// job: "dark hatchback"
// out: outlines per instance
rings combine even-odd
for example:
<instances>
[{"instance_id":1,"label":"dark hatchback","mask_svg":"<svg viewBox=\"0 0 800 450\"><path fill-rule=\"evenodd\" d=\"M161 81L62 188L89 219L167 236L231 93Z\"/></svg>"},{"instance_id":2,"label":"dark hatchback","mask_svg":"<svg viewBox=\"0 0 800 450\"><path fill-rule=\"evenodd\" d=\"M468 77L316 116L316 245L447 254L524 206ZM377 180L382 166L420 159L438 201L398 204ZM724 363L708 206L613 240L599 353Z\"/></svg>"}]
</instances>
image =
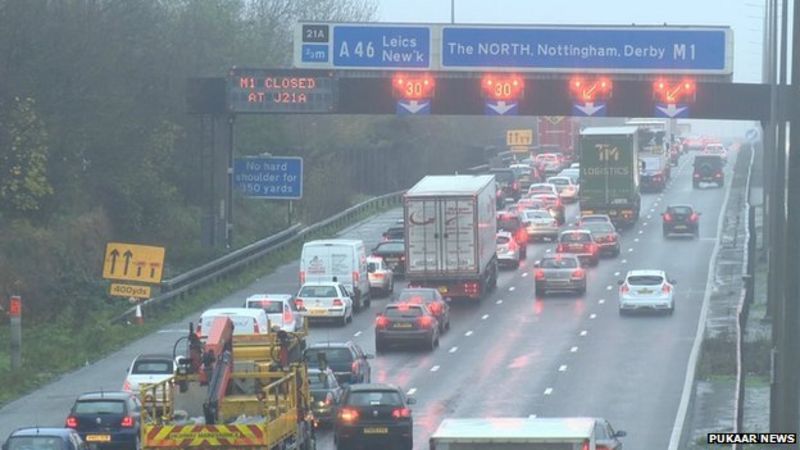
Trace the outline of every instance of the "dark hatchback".
<instances>
[{"instance_id":1,"label":"dark hatchback","mask_svg":"<svg viewBox=\"0 0 800 450\"><path fill-rule=\"evenodd\" d=\"M3 445L1 450L85 450L89 448L76 431L69 428L55 428L34 427L30 428L23 428L13 431Z\"/></svg>"},{"instance_id":2,"label":"dark hatchback","mask_svg":"<svg viewBox=\"0 0 800 450\"><path fill-rule=\"evenodd\" d=\"M693 188L699 188L701 183L714 184L720 187L724 186L724 172L723 170L725 163L721 156L717 155L696 155L693 164Z\"/></svg>"},{"instance_id":3,"label":"dark hatchback","mask_svg":"<svg viewBox=\"0 0 800 450\"><path fill-rule=\"evenodd\" d=\"M400 226L396 226L388 228L382 235L382 241L397 240L405 240L405 229L402 225Z\"/></svg>"},{"instance_id":4,"label":"dark hatchback","mask_svg":"<svg viewBox=\"0 0 800 450\"><path fill-rule=\"evenodd\" d=\"M390 268L395 275L403 275L405 272L405 246L403 240L389 240L380 243L372 249L372 255L382 257L388 268Z\"/></svg>"},{"instance_id":5,"label":"dark hatchback","mask_svg":"<svg viewBox=\"0 0 800 450\"><path fill-rule=\"evenodd\" d=\"M141 403L133 393L121 391L111 391L109 392L93 392L80 395L73 405L66 421L66 427L76 430L87 444L103 448L126 448L139 449Z\"/></svg>"},{"instance_id":6,"label":"dark hatchback","mask_svg":"<svg viewBox=\"0 0 800 450\"><path fill-rule=\"evenodd\" d=\"M664 237L668 237L673 234L688 234L693 235L696 239L699 235L699 219L700 213L694 210L692 206L688 205L670 205L662 215L662 229Z\"/></svg>"},{"instance_id":7,"label":"dark hatchback","mask_svg":"<svg viewBox=\"0 0 800 450\"><path fill-rule=\"evenodd\" d=\"M523 221L522 217L518 211L505 211L496 213L496 227L498 231L505 231L511 233L515 241L520 247L520 259L525 259L527 256L527 247L529 239L527 228L527 223Z\"/></svg>"},{"instance_id":8,"label":"dark hatchback","mask_svg":"<svg viewBox=\"0 0 800 450\"><path fill-rule=\"evenodd\" d=\"M304 356L309 368L320 368L320 358L319 354L323 354L328 366L333 370L337 380L340 384L351 383L369 383L371 378L371 367L367 359L372 359L373 355L365 353L361 347L351 341L345 342L328 342L311 344L304 352Z\"/></svg>"},{"instance_id":9,"label":"dark hatchback","mask_svg":"<svg viewBox=\"0 0 800 450\"><path fill-rule=\"evenodd\" d=\"M390 303L385 308L383 313L379 313L375 324L375 344L376 352L383 352L387 345L394 343L411 343L422 344L427 349L432 351L438 346L440 333L437 319L430 311L425 304Z\"/></svg>"},{"instance_id":10,"label":"dark hatchback","mask_svg":"<svg viewBox=\"0 0 800 450\"><path fill-rule=\"evenodd\" d=\"M308 371L309 384L313 402L312 407L314 418L317 424L332 424L335 417L337 406L341 399L343 389L337 381L333 372L330 368L324 370L311 368Z\"/></svg>"},{"instance_id":11,"label":"dark hatchback","mask_svg":"<svg viewBox=\"0 0 800 450\"><path fill-rule=\"evenodd\" d=\"M378 448L385 449L413 450L413 419L411 411L407 406L415 403L414 398L407 398L401 389L393 385L381 384L363 384L348 387L345 391L337 414L334 437L337 450L374 449Z\"/></svg>"},{"instance_id":12,"label":"dark hatchback","mask_svg":"<svg viewBox=\"0 0 800 450\"><path fill-rule=\"evenodd\" d=\"M438 290L433 288L406 288L401 291L395 302L400 303L418 304L423 303L427 306L431 313L436 317L439 324L439 331L444 332L450 328L450 307L448 303L442 296Z\"/></svg>"},{"instance_id":13,"label":"dark hatchback","mask_svg":"<svg viewBox=\"0 0 800 450\"><path fill-rule=\"evenodd\" d=\"M509 168L498 168L496 169L490 169L488 174L495 176L496 184L499 190L498 195L504 199L507 198L513 198L515 202L521 198L521 187L516 175L515 171Z\"/></svg>"}]
</instances>

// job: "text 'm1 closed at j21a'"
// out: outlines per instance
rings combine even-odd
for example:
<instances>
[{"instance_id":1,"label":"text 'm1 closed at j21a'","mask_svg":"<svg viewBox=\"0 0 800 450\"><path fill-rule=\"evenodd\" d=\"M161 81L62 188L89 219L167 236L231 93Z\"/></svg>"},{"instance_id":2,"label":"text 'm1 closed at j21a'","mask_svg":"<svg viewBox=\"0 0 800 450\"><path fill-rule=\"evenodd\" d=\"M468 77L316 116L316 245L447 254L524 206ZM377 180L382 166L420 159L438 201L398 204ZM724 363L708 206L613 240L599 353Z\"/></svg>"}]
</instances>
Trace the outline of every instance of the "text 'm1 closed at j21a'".
<instances>
[{"instance_id":1,"label":"text 'm1 closed at j21a'","mask_svg":"<svg viewBox=\"0 0 800 450\"><path fill-rule=\"evenodd\" d=\"M336 93L336 82L332 73L328 71L316 70L301 71L281 69L254 69L234 68L230 70L227 82L227 101L229 113L296 114L330 113L335 110L337 98Z\"/></svg>"}]
</instances>

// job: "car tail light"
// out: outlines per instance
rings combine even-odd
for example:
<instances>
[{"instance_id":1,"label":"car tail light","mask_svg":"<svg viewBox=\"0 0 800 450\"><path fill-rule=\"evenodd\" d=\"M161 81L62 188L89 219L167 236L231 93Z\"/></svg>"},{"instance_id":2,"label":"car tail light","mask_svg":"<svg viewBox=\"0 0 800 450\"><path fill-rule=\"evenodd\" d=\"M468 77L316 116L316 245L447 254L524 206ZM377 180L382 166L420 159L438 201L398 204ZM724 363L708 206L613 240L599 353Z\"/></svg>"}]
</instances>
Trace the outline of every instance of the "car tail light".
<instances>
[{"instance_id":1,"label":"car tail light","mask_svg":"<svg viewBox=\"0 0 800 450\"><path fill-rule=\"evenodd\" d=\"M120 425L122 427L127 428L131 428L134 426L135 422L134 418L131 416L126 416L121 420Z\"/></svg>"},{"instance_id":2,"label":"car tail light","mask_svg":"<svg viewBox=\"0 0 800 450\"><path fill-rule=\"evenodd\" d=\"M419 325L423 328L431 328L433 324L433 320L431 317L427 316L423 316L418 319L418 321Z\"/></svg>"},{"instance_id":3,"label":"car tail light","mask_svg":"<svg viewBox=\"0 0 800 450\"><path fill-rule=\"evenodd\" d=\"M400 261L405 261L405 257L406 256L402 255L399 257Z\"/></svg>"},{"instance_id":4,"label":"car tail light","mask_svg":"<svg viewBox=\"0 0 800 450\"><path fill-rule=\"evenodd\" d=\"M516 238L519 242L523 243L527 242L527 238L528 238L526 230L524 228L520 228L517 232L516 234Z\"/></svg>"},{"instance_id":5,"label":"car tail light","mask_svg":"<svg viewBox=\"0 0 800 450\"><path fill-rule=\"evenodd\" d=\"M79 423L77 418L73 416L69 416L66 420L65 426L68 428L77 428Z\"/></svg>"},{"instance_id":6,"label":"car tail light","mask_svg":"<svg viewBox=\"0 0 800 450\"><path fill-rule=\"evenodd\" d=\"M354 283L358 283L360 280L360 273L357 271L353 271L352 273L352 277L354 281Z\"/></svg>"},{"instance_id":7,"label":"car tail light","mask_svg":"<svg viewBox=\"0 0 800 450\"><path fill-rule=\"evenodd\" d=\"M699 218L698 214L693 212L689 219L692 222L697 222Z\"/></svg>"},{"instance_id":8,"label":"car tail light","mask_svg":"<svg viewBox=\"0 0 800 450\"><path fill-rule=\"evenodd\" d=\"M300 284L304 284L306 279L306 275L305 271L301 271L299 275L300 280Z\"/></svg>"},{"instance_id":9,"label":"car tail light","mask_svg":"<svg viewBox=\"0 0 800 450\"><path fill-rule=\"evenodd\" d=\"M515 190L519 190L519 183L515 181L515 182L512 183L512 189Z\"/></svg>"},{"instance_id":10,"label":"car tail light","mask_svg":"<svg viewBox=\"0 0 800 450\"><path fill-rule=\"evenodd\" d=\"M671 214L667 213L666 212L663 216L664 221L666 222L670 222L672 221L672 217Z\"/></svg>"},{"instance_id":11,"label":"car tail light","mask_svg":"<svg viewBox=\"0 0 800 450\"><path fill-rule=\"evenodd\" d=\"M384 273L377 272L372 274L371 274L374 278L379 279L383 279L385 277Z\"/></svg>"},{"instance_id":12,"label":"car tail light","mask_svg":"<svg viewBox=\"0 0 800 450\"><path fill-rule=\"evenodd\" d=\"M351 373L356 374L358 373L359 369L359 365L358 361L353 361L351 365Z\"/></svg>"},{"instance_id":13,"label":"car tail light","mask_svg":"<svg viewBox=\"0 0 800 450\"><path fill-rule=\"evenodd\" d=\"M595 244L589 243L591 244L585 244L584 247L587 252L591 253L595 253L597 251L597 247Z\"/></svg>"},{"instance_id":14,"label":"car tail light","mask_svg":"<svg viewBox=\"0 0 800 450\"><path fill-rule=\"evenodd\" d=\"M590 445L589 441L584 441L582 448L582 450L590 450Z\"/></svg>"},{"instance_id":15,"label":"car tail light","mask_svg":"<svg viewBox=\"0 0 800 450\"><path fill-rule=\"evenodd\" d=\"M620 288L620 293L624 294L628 293L630 289L627 283L623 283Z\"/></svg>"},{"instance_id":16,"label":"car tail light","mask_svg":"<svg viewBox=\"0 0 800 450\"><path fill-rule=\"evenodd\" d=\"M333 397L331 393L327 393L324 403L327 407L328 406L332 405L333 401Z\"/></svg>"},{"instance_id":17,"label":"car tail light","mask_svg":"<svg viewBox=\"0 0 800 450\"><path fill-rule=\"evenodd\" d=\"M657 175L653 177L654 182L660 182L662 181L662 177L658 175Z\"/></svg>"},{"instance_id":18,"label":"car tail light","mask_svg":"<svg viewBox=\"0 0 800 450\"><path fill-rule=\"evenodd\" d=\"M554 204L556 208L560 208L562 205L561 200L559 199L557 199Z\"/></svg>"},{"instance_id":19,"label":"car tail light","mask_svg":"<svg viewBox=\"0 0 800 450\"><path fill-rule=\"evenodd\" d=\"M389 319L384 316L378 316L376 320L376 328L382 329L387 327L389 323Z\"/></svg>"},{"instance_id":20,"label":"car tail light","mask_svg":"<svg viewBox=\"0 0 800 450\"><path fill-rule=\"evenodd\" d=\"M409 408L397 408L392 411L392 417L396 419L407 418L411 417L411 412Z\"/></svg>"},{"instance_id":21,"label":"car tail light","mask_svg":"<svg viewBox=\"0 0 800 450\"><path fill-rule=\"evenodd\" d=\"M478 282L470 281L472 282L466 282L464 283L464 287L465 293L469 295L473 295L477 294L479 290L479 286Z\"/></svg>"},{"instance_id":22,"label":"car tail light","mask_svg":"<svg viewBox=\"0 0 800 450\"><path fill-rule=\"evenodd\" d=\"M583 270L579 268L579 269L574 270L571 275L572 278L576 279L580 279L584 278L585 274Z\"/></svg>"},{"instance_id":23,"label":"car tail light","mask_svg":"<svg viewBox=\"0 0 800 450\"><path fill-rule=\"evenodd\" d=\"M715 174L715 178L720 178L722 177L722 173L720 172L719 172Z\"/></svg>"},{"instance_id":24,"label":"car tail light","mask_svg":"<svg viewBox=\"0 0 800 450\"><path fill-rule=\"evenodd\" d=\"M340 420L347 423L354 423L358 421L359 417L359 413L357 410L349 408L342 408L338 414Z\"/></svg>"},{"instance_id":25,"label":"car tail light","mask_svg":"<svg viewBox=\"0 0 800 450\"><path fill-rule=\"evenodd\" d=\"M662 291L664 294L668 294L671 292L671 288L668 284L664 283L662 287Z\"/></svg>"},{"instance_id":26,"label":"car tail light","mask_svg":"<svg viewBox=\"0 0 800 450\"><path fill-rule=\"evenodd\" d=\"M556 252L564 252L566 249L565 245L563 244L558 244L556 250Z\"/></svg>"},{"instance_id":27,"label":"car tail light","mask_svg":"<svg viewBox=\"0 0 800 450\"><path fill-rule=\"evenodd\" d=\"M343 304L342 300L337 298L338 299L333 299L333 306L337 306L339 307L343 306Z\"/></svg>"},{"instance_id":28,"label":"car tail light","mask_svg":"<svg viewBox=\"0 0 800 450\"><path fill-rule=\"evenodd\" d=\"M596 448L596 450L611 450L610 448L604 445L598 445L594 448Z\"/></svg>"},{"instance_id":29,"label":"car tail light","mask_svg":"<svg viewBox=\"0 0 800 450\"><path fill-rule=\"evenodd\" d=\"M432 313L439 315L442 311L441 305L437 304L438 303L434 303L429 306L429 308Z\"/></svg>"},{"instance_id":30,"label":"car tail light","mask_svg":"<svg viewBox=\"0 0 800 450\"><path fill-rule=\"evenodd\" d=\"M125 380L122 389L124 391L131 392L132 390L132 388L130 382L127 380Z\"/></svg>"},{"instance_id":31,"label":"car tail light","mask_svg":"<svg viewBox=\"0 0 800 450\"><path fill-rule=\"evenodd\" d=\"M540 269L539 269L535 271L535 279L538 280L544 280L545 278L545 274L544 270Z\"/></svg>"},{"instance_id":32,"label":"car tail light","mask_svg":"<svg viewBox=\"0 0 800 450\"><path fill-rule=\"evenodd\" d=\"M287 324L292 322L293 318L293 316L288 306L284 307L283 317L282 317L284 324Z\"/></svg>"},{"instance_id":33,"label":"car tail light","mask_svg":"<svg viewBox=\"0 0 800 450\"><path fill-rule=\"evenodd\" d=\"M699 178L702 176L698 173L694 173L694 178Z\"/></svg>"},{"instance_id":34,"label":"car tail light","mask_svg":"<svg viewBox=\"0 0 800 450\"><path fill-rule=\"evenodd\" d=\"M301 298L297 298L294 300L296 308L299 310L305 310L304 301L305 300Z\"/></svg>"}]
</instances>

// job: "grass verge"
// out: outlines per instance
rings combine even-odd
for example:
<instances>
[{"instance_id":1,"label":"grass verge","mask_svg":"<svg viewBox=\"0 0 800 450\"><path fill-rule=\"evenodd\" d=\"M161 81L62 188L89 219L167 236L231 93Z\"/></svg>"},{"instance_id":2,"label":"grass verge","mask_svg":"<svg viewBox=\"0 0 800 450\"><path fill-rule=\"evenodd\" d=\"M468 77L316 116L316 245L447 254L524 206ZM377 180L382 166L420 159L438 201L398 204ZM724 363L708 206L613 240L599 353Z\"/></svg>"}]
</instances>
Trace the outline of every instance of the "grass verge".
<instances>
[{"instance_id":1,"label":"grass verge","mask_svg":"<svg viewBox=\"0 0 800 450\"><path fill-rule=\"evenodd\" d=\"M150 315L143 326L125 325L110 325L110 319L125 310L119 304L97 311L89 311L78 314L64 314L63 319L44 326L26 327L23 319L22 367L15 371L11 371L8 345L0 346L0 403L0 407L76 368L92 363L121 348L130 342L153 332L164 325L181 319L248 285L297 258L302 247L302 240L288 245L264 258L260 261L212 284L199 288L190 294L160 307L157 315ZM347 223L335 228L331 227L306 237L307 240L330 236L368 217L385 211L394 207L376 208L356 216ZM9 326L1 326L0 331L0 342L9 343ZM69 320L77 316L81 320Z\"/></svg>"}]
</instances>

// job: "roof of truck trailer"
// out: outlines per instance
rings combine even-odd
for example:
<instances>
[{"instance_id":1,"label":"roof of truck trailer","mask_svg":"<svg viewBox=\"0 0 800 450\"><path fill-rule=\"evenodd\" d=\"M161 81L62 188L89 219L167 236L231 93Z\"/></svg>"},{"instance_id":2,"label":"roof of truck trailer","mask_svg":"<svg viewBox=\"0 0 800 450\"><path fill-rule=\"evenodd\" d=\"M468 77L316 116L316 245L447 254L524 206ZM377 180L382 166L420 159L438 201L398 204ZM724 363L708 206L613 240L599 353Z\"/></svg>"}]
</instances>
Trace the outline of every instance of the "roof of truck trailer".
<instances>
[{"instance_id":1,"label":"roof of truck trailer","mask_svg":"<svg viewBox=\"0 0 800 450\"><path fill-rule=\"evenodd\" d=\"M589 439L592 434L596 419L581 417L574 418L481 418L445 419L440 425L432 437L467 441L471 440L488 438L513 440L534 439Z\"/></svg>"},{"instance_id":2,"label":"roof of truck trailer","mask_svg":"<svg viewBox=\"0 0 800 450\"><path fill-rule=\"evenodd\" d=\"M426 176L405 193L409 195L454 194L469 195L481 190L493 180L494 175L439 175L435 176Z\"/></svg>"},{"instance_id":3,"label":"roof of truck trailer","mask_svg":"<svg viewBox=\"0 0 800 450\"><path fill-rule=\"evenodd\" d=\"M588 127L581 130L580 135L614 135L629 134L633 134L637 131L638 127L634 126L619 126L615 127Z\"/></svg>"}]
</instances>

